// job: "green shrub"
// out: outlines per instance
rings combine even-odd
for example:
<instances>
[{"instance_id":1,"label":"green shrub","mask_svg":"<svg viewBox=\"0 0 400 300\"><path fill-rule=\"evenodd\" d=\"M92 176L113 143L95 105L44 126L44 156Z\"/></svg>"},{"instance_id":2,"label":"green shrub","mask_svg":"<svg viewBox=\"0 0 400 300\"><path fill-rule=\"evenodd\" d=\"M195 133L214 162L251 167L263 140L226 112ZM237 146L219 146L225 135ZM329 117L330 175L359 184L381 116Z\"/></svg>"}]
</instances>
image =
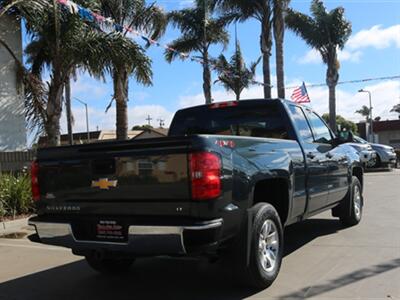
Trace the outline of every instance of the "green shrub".
<instances>
[{"instance_id":1,"label":"green shrub","mask_svg":"<svg viewBox=\"0 0 400 300\"><path fill-rule=\"evenodd\" d=\"M0 216L13 216L21 214L27 214L33 211L33 204L31 194L31 186L29 174L23 173L18 175L8 174L0 174Z\"/></svg>"}]
</instances>

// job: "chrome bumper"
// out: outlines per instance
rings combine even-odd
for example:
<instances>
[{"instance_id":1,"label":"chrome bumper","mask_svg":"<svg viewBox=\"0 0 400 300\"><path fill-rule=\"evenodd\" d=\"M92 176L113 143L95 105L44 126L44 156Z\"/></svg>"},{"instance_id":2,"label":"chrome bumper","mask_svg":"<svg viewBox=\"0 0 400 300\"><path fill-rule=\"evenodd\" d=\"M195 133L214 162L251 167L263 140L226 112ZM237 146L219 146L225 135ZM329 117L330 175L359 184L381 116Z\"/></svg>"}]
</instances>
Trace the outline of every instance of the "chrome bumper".
<instances>
[{"instance_id":1,"label":"chrome bumper","mask_svg":"<svg viewBox=\"0 0 400 300\"><path fill-rule=\"evenodd\" d=\"M128 238L127 242L99 241L95 241L79 240L75 238L71 225L68 223L62 223L34 221L29 220L29 224L35 227L41 243L65 247L73 249L99 249L113 251L118 251L134 253L146 255L177 254L187 254L187 249L184 239L184 232L195 232L219 229L223 223L222 219L217 219L208 222L190 226L142 226L130 225L128 231Z\"/></svg>"}]
</instances>

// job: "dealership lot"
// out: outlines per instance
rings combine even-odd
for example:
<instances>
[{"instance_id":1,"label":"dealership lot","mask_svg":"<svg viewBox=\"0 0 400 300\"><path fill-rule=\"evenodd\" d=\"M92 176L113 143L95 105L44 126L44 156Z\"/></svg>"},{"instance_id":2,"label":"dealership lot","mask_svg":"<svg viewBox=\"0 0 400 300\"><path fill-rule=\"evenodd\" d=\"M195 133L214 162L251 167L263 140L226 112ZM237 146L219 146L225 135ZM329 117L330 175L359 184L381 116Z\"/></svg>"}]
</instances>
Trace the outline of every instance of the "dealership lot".
<instances>
[{"instance_id":1,"label":"dealership lot","mask_svg":"<svg viewBox=\"0 0 400 300\"><path fill-rule=\"evenodd\" d=\"M364 217L360 225L352 228L342 228L339 222L326 213L299 224L293 225L286 229L286 251L280 275L272 287L263 291L254 291L239 287L235 287L230 284L230 276L223 264L208 265L205 261L163 258L139 260L128 275L119 277L105 277L97 274L89 268L83 260L72 255L69 250L30 243L27 239L0 239L0 300L38 299L45 300L82 299L111 300L128 299L283 299L298 298L339 299L400 299L400 170L389 172L379 172L365 174L365 202Z\"/></svg>"}]
</instances>

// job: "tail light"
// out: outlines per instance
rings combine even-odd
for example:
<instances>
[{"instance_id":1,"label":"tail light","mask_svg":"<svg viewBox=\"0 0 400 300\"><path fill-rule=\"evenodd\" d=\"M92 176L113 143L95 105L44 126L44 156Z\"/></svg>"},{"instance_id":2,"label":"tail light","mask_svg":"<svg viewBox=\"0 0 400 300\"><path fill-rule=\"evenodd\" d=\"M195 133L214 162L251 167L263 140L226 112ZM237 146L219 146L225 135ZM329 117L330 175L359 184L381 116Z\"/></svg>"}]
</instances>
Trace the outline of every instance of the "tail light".
<instances>
[{"instance_id":1,"label":"tail light","mask_svg":"<svg viewBox=\"0 0 400 300\"><path fill-rule=\"evenodd\" d=\"M226 102L220 102L211 104L209 107L212 109L224 108L237 106L239 104L238 101L228 101Z\"/></svg>"},{"instance_id":2,"label":"tail light","mask_svg":"<svg viewBox=\"0 0 400 300\"><path fill-rule=\"evenodd\" d=\"M38 178L39 172L39 165L37 161L33 161L31 165L31 185L32 197L34 201L38 201L40 198L40 191Z\"/></svg>"},{"instance_id":3,"label":"tail light","mask_svg":"<svg viewBox=\"0 0 400 300\"><path fill-rule=\"evenodd\" d=\"M190 154L190 168L191 182L192 198L196 200L205 200L214 198L218 197L221 193L221 159L217 154L208 152L199 152Z\"/></svg>"}]
</instances>

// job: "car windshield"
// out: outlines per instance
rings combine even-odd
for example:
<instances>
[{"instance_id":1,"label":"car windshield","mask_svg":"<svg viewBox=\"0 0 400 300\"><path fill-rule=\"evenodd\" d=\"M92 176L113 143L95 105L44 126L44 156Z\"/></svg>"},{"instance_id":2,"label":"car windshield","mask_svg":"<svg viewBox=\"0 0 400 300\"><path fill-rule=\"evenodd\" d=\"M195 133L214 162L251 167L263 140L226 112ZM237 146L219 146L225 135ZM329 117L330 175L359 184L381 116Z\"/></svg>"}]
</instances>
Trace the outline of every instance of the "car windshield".
<instances>
[{"instance_id":1,"label":"car windshield","mask_svg":"<svg viewBox=\"0 0 400 300\"><path fill-rule=\"evenodd\" d=\"M354 140L358 143L365 144L369 144L369 143L360 137L358 136L354 136Z\"/></svg>"}]
</instances>

